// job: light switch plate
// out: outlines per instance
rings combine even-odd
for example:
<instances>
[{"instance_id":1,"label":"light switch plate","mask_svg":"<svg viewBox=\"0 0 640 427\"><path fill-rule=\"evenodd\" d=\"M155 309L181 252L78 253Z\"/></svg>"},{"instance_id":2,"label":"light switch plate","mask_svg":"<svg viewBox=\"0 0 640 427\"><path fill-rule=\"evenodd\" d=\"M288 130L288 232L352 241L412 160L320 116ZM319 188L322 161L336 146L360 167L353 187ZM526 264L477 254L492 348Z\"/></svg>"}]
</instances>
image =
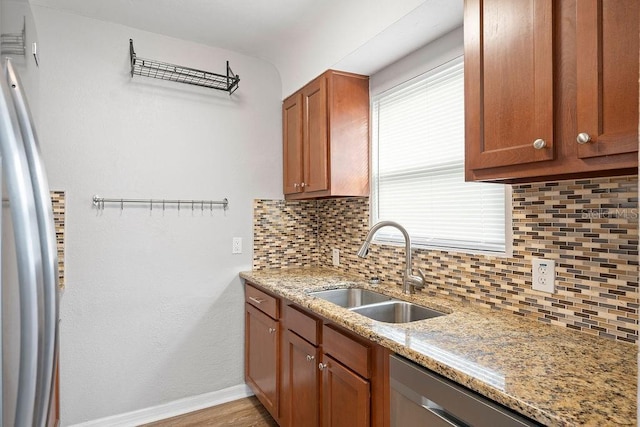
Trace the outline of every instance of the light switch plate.
<instances>
[{"instance_id":1,"label":"light switch plate","mask_svg":"<svg viewBox=\"0 0 640 427\"><path fill-rule=\"evenodd\" d=\"M551 293L555 293L555 261L546 259L534 258L532 261L532 286L534 290L536 290Z\"/></svg>"}]
</instances>

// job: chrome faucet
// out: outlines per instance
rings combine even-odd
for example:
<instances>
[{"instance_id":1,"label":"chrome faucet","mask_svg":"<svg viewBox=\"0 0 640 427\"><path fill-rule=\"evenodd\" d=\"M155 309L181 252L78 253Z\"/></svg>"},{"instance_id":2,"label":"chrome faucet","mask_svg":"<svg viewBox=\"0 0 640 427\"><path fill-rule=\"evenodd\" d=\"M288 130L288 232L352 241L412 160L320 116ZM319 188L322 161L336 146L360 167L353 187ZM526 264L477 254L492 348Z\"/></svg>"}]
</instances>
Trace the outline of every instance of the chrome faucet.
<instances>
[{"instance_id":1,"label":"chrome faucet","mask_svg":"<svg viewBox=\"0 0 640 427\"><path fill-rule=\"evenodd\" d=\"M381 228L388 226L396 228L403 234L405 242L405 270L403 280L403 292L407 294L411 294L415 293L415 289L420 289L424 288L426 280L423 270L418 269L418 271L420 276L413 276L412 271L411 238L405 228L396 222L390 221L381 221L374 225L370 230L364 242L357 253L358 257L363 258L367 257L371 242L376 232Z\"/></svg>"}]
</instances>

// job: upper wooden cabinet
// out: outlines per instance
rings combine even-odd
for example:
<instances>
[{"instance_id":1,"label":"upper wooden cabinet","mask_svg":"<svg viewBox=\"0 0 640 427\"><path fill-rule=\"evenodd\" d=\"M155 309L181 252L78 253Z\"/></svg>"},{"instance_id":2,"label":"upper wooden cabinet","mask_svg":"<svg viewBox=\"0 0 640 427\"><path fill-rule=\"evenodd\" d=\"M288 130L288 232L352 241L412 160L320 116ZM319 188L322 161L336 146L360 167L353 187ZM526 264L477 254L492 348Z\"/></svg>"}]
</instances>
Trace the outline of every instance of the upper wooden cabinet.
<instances>
[{"instance_id":1,"label":"upper wooden cabinet","mask_svg":"<svg viewBox=\"0 0 640 427\"><path fill-rule=\"evenodd\" d=\"M465 64L466 180L520 182L629 173L637 173L638 129L638 45L639 13L637 0L473 0L465 0Z\"/></svg>"},{"instance_id":2,"label":"upper wooden cabinet","mask_svg":"<svg viewBox=\"0 0 640 427\"><path fill-rule=\"evenodd\" d=\"M283 114L284 194L287 199L299 199L338 196L367 196L369 192L369 94L368 77L359 75L329 70L283 101Z\"/></svg>"},{"instance_id":3,"label":"upper wooden cabinet","mask_svg":"<svg viewBox=\"0 0 640 427\"><path fill-rule=\"evenodd\" d=\"M552 0L502 1L469 0L466 4L465 27L465 88L467 139L467 167L474 170L549 160L553 159L553 117Z\"/></svg>"},{"instance_id":4,"label":"upper wooden cabinet","mask_svg":"<svg viewBox=\"0 0 640 427\"><path fill-rule=\"evenodd\" d=\"M298 93L284 100L283 107L283 128L284 170L284 193L289 194L298 192L299 186L303 179L302 124L302 94Z\"/></svg>"},{"instance_id":5,"label":"upper wooden cabinet","mask_svg":"<svg viewBox=\"0 0 640 427\"><path fill-rule=\"evenodd\" d=\"M582 134L577 156L584 158L638 152L638 4L638 0L578 0L577 5L577 93L577 131Z\"/></svg>"}]
</instances>

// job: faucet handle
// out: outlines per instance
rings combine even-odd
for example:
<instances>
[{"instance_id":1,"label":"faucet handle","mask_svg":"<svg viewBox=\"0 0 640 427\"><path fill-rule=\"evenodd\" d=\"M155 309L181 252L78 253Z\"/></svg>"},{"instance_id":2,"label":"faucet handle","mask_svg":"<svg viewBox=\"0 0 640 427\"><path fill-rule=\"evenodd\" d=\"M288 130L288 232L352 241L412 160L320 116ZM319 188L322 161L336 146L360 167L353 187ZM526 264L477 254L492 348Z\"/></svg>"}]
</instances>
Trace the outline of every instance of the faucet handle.
<instances>
[{"instance_id":1,"label":"faucet handle","mask_svg":"<svg viewBox=\"0 0 640 427\"><path fill-rule=\"evenodd\" d=\"M422 283L421 287L424 287L426 283L426 277L424 271L422 269L418 269L418 272L420 277L422 281Z\"/></svg>"}]
</instances>

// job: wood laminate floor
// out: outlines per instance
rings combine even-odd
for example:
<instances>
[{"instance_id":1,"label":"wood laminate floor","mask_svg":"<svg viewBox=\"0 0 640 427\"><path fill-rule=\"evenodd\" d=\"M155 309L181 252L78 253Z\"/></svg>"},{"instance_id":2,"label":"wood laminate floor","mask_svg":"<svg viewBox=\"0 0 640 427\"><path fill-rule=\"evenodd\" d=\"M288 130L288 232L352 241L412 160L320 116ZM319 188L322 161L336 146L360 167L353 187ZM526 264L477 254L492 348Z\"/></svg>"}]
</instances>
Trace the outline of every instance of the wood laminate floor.
<instances>
[{"instance_id":1,"label":"wood laminate floor","mask_svg":"<svg viewBox=\"0 0 640 427\"><path fill-rule=\"evenodd\" d=\"M255 396L230 402L224 404L194 412L144 425L144 427L188 427L205 426L228 427L232 426L237 427L277 427L277 424L266 410L259 402Z\"/></svg>"}]
</instances>

